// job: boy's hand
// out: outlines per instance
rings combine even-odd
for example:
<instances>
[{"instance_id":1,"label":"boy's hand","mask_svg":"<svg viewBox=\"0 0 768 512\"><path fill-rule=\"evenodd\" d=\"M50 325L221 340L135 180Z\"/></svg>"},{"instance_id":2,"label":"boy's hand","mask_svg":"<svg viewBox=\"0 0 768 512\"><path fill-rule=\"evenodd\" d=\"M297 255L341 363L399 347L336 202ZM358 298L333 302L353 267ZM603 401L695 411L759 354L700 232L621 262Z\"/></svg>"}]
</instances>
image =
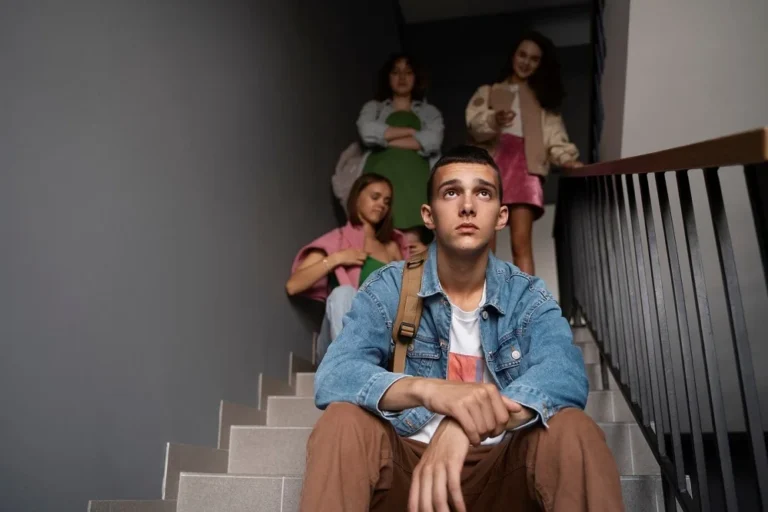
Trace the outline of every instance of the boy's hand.
<instances>
[{"instance_id":1,"label":"boy's hand","mask_svg":"<svg viewBox=\"0 0 768 512\"><path fill-rule=\"evenodd\" d=\"M536 414L533 410L526 407L521 406L521 410L518 412L512 412L510 415L509 420L505 427L506 430L510 430L514 428L518 427L526 423L532 419Z\"/></svg>"},{"instance_id":2,"label":"boy's hand","mask_svg":"<svg viewBox=\"0 0 768 512\"><path fill-rule=\"evenodd\" d=\"M409 497L408 512L449 512L449 500L453 504L455 512L466 512L466 508L463 498L460 479L463 466L469 447L469 439L460 424L451 418L445 418L438 427L430 443L416 467L413 474Z\"/></svg>"},{"instance_id":3,"label":"boy's hand","mask_svg":"<svg viewBox=\"0 0 768 512\"><path fill-rule=\"evenodd\" d=\"M495 385L457 382L433 379L425 379L420 382L420 388L418 392L422 405L433 412L445 415L456 420L462 427L472 445L478 446L485 438L498 436L506 429L512 414L521 414L526 410L519 404L503 396Z\"/></svg>"}]
</instances>

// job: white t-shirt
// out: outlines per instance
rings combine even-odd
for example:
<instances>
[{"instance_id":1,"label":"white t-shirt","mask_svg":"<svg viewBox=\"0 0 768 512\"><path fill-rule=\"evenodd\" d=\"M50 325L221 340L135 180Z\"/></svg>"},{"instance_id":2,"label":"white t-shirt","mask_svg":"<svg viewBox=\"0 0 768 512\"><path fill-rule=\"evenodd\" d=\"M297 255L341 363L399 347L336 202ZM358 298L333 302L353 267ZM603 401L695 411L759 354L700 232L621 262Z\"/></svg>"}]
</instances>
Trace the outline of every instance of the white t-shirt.
<instances>
[{"instance_id":1,"label":"white t-shirt","mask_svg":"<svg viewBox=\"0 0 768 512\"><path fill-rule=\"evenodd\" d=\"M516 84L507 84L507 86L514 95L512 103L512 111L516 114L512 123L508 126L502 127L502 132L520 137L523 137L523 130L519 94L519 86Z\"/></svg>"},{"instance_id":2,"label":"white t-shirt","mask_svg":"<svg viewBox=\"0 0 768 512\"><path fill-rule=\"evenodd\" d=\"M485 286L477 309L468 313L451 303L452 313L450 332L450 343L447 380L470 382L493 382L493 379L487 367L484 357L480 333L480 317L479 304L485 303L486 293ZM421 429L409 439L426 443L430 442L438 426L445 416L437 414ZM498 444L505 437L503 433L496 437L487 439L481 444L486 445Z\"/></svg>"}]
</instances>

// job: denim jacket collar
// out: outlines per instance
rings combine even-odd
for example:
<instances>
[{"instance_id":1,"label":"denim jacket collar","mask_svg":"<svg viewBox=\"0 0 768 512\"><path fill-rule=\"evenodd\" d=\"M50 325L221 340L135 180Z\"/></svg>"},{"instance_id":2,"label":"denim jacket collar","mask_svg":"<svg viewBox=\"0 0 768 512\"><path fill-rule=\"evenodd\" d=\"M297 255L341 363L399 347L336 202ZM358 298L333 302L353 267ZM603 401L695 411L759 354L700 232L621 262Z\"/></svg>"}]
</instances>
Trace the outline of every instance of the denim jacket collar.
<instances>
[{"instance_id":1,"label":"denim jacket collar","mask_svg":"<svg viewBox=\"0 0 768 512\"><path fill-rule=\"evenodd\" d=\"M486 299L485 303L481 305L481 309L485 309L490 306L500 314L504 316L505 312L500 303L500 294L504 281L504 270L499 260L490 252L486 272ZM439 281L437 269L437 243L433 242L428 249L428 257L426 262L419 295L420 297L424 298L439 294L443 296L447 297Z\"/></svg>"}]
</instances>

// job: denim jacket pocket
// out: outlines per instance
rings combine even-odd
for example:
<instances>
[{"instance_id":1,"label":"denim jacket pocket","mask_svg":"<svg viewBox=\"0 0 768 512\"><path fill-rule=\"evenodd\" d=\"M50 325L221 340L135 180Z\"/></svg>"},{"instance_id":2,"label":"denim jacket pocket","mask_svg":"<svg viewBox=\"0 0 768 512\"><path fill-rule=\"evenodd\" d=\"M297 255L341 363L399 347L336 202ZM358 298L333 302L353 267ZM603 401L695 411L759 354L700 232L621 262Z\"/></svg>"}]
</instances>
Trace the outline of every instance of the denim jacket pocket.
<instances>
[{"instance_id":1,"label":"denim jacket pocket","mask_svg":"<svg viewBox=\"0 0 768 512\"><path fill-rule=\"evenodd\" d=\"M502 342L497 350L490 355L490 364L491 368L497 375L503 386L507 385L520 376L520 370L523 357L519 342L516 336L511 336Z\"/></svg>"},{"instance_id":2,"label":"denim jacket pocket","mask_svg":"<svg viewBox=\"0 0 768 512\"><path fill-rule=\"evenodd\" d=\"M409 346L407 351L406 366L406 372L411 375L423 377L434 377L435 372L434 368L438 365L442 355L442 351L440 345L435 342L424 341L416 337Z\"/></svg>"}]
</instances>

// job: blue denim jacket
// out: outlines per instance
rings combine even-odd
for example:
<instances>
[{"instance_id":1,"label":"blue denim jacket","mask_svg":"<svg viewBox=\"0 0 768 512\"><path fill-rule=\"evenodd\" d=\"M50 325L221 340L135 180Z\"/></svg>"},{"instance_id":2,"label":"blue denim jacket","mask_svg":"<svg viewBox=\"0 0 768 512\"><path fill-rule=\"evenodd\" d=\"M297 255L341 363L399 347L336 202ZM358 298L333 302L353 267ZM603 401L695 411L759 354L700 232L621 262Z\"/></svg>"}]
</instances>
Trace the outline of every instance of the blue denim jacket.
<instances>
[{"instance_id":1,"label":"blue denim jacket","mask_svg":"<svg viewBox=\"0 0 768 512\"><path fill-rule=\"evenodd\" d=\"M417 334L407 353L405 374L390 373L387 369L394 347L391 332L397 310L404 262L392 263L373 273L360 289L347 316L341 333L332 343L316 374L316 405L322 410L335 401L356 404L391 422L400 436L409 436L419 431L435 414L421 406L395 413L380 411L379 402L389 387L399 379L411 376L445 379L447 375L451 306L438 280L435 243L430 246L419 295L424 301L423 313ZM518 268L491 255L486 269L486 302L480 306L482 344L486 362L496 384L505 396L534 410L544 425L556 412L565 407L585 408L588 385L581 351L573 344L571 330L558 305L541 280L521 272Z\"/></svg>"}]
</instances>

